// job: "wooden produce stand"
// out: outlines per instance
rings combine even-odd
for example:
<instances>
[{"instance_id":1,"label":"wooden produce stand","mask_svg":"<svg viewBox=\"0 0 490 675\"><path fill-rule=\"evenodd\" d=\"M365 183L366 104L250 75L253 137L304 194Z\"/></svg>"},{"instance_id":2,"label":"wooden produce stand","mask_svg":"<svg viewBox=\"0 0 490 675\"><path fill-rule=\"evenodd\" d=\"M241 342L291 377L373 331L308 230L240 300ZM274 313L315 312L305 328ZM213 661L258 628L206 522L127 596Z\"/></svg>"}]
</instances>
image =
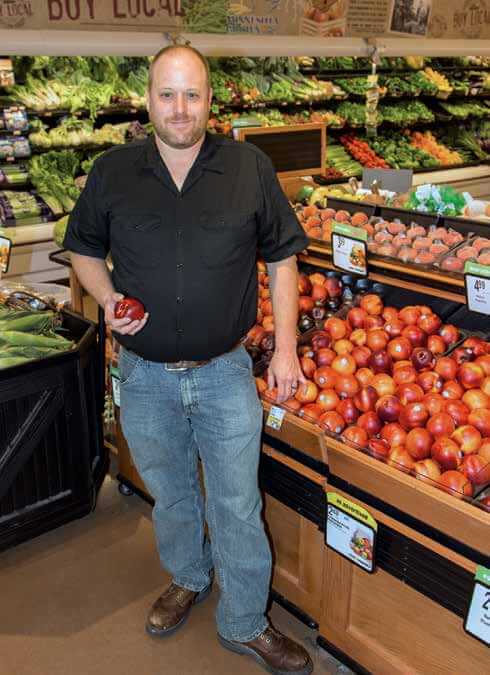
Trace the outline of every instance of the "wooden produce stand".
<instances>
[{"instance_id":1,"label":"wooden produce stand","mask_svg":"<svg viewBox=\"0 0 490 675\"><path fill-rule=\"evenodd\" d=\"M319 642L329 649L331 645L368 671L382 675L439 673L483 675L488 672L489 648L463 630L463 625L471 597L477 565L488 566L490 559L490 517L483 510L462 501L332 439L327 439L330 467L327 489L365 508L379 524L376 550L377 568L373 574L367 573L330 548L325 547L323 597Z\"/></svg>"}]
</instances>

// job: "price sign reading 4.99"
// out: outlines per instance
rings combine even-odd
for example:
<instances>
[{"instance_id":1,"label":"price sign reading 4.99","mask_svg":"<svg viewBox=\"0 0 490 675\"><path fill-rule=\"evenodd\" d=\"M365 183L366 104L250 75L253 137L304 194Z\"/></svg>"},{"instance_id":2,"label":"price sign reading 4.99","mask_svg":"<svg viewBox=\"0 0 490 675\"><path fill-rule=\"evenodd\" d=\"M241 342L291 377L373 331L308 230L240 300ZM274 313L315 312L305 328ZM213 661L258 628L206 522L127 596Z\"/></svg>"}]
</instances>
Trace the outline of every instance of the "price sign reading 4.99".
<instances>
[{"instance_id":1,"label":"price sign reading 4.99","mask_svg":"<svg viewBox=\"0 0 490 675\"><path fill-rule=\"evenodd\" d=\"M467 304L469 310L490 316L490 266L476 264L468 261L465 266L465 281Z\"/></svg>"},{"instance_id":2,"label":"price sign reading 4.99","mask_svg":"<svg viewBox=\"0 0 490 675\"><path fill-rule=\"evenodd\" d=\"M334 266L348 273L363 276L367 276L367 232L361 228L357 228L344 224L334 224L331 237L332 257Z\"/></svg>"},{"instance_id":3,"label":"price sign reading 4.99","mask_svg":"<svg viewBox=\"0 0 490 675\"><path fill-rule=\"evenodd\" d=\"M476 571L474 588L464 627L466 631L487 645L490 645L490 570L480 565Z\"/></svg>"}]
</instances>

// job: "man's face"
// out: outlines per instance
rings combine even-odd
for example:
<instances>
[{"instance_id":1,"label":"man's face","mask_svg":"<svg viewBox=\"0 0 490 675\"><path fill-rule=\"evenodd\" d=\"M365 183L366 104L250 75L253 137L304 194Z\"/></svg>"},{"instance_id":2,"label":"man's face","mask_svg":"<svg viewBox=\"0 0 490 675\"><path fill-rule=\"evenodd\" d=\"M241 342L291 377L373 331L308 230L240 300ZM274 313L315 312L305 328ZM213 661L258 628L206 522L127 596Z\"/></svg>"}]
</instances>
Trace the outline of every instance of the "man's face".
<instances>
[{"instance_id":1,"label":"man's face","mask_svg":"<svg viewBox=\"0 0 490 675\"><path fill-rule=\"evenodd\" d=\"M148 99L149 116L158 137L167 145L176 149L183 149L191 147L199 141L206 132L212 93L208 87L205 68L198 58L190 52L178 51L164 55L154 64L152 74L152 84Z\"/></svg>"}]
</instances>

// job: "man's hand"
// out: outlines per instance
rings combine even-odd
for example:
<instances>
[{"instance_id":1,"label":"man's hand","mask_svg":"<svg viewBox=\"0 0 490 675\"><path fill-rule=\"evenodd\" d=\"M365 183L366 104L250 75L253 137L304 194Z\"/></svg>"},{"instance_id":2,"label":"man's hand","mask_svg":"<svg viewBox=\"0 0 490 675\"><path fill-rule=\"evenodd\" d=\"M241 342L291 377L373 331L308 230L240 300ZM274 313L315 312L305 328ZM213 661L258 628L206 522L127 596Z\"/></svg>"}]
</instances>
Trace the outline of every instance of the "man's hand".
<instances>
[{"instance_id":1,"label":"man's hand","mask_svg":"<svg viewBox=\"0 0 490 675\"><path fill-rule=\"evenodd\" d=\"M294 396L300 383L306 382L306 379L301 369L296 351L288 352L275 351L268 368L268 389L271 390L276 386L278 392L276 400L279 404Z\"/></svg>"},{"instance_id":2,"label":"man's hand","mask_svg":"<svg viewBox=\"0 0 490 675\"><path fill-rule=\"evenodd\" d=\"M134 335L140 331L146 325L149 314L146 312L142 320L133 320L126 318L116 319L114 313L116 303L124 298L122 294L114 292L108 295L104 303L105 323L110 327L112 331L116 332L122 335Z\"/></svg>"}]
</instances>

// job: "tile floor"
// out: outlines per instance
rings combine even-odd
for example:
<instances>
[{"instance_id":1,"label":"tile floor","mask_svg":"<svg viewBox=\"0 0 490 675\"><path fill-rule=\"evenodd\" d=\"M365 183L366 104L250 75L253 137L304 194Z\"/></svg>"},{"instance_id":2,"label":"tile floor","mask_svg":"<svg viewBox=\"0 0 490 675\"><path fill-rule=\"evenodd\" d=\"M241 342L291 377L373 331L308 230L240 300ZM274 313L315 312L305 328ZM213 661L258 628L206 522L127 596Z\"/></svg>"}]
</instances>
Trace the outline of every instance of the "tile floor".
<instances>
[{"instance_id":1,"label":"tile floor","mask_svg":"<svg viewBox=\"0 0 490 675\"><path fill-rule=\"evenodd\" d=\"M214 613L217 597L216 590L207 601L195 608L183 630L167 640L155 640L146 635L143 628L148 608L168 581L159 564L152 531L150 506L136 496L124 497L119 494L116 481L109 476L102 487L96 511L88 516L0 554L0 675L252 675L265 672L250 659L229 653L218 645L215 634ZM305 644L314 659L316 675L351 672L323 650L316 648L316 634L274 603L271 614L276 627Z\"/></svg>"}]
</instances>

